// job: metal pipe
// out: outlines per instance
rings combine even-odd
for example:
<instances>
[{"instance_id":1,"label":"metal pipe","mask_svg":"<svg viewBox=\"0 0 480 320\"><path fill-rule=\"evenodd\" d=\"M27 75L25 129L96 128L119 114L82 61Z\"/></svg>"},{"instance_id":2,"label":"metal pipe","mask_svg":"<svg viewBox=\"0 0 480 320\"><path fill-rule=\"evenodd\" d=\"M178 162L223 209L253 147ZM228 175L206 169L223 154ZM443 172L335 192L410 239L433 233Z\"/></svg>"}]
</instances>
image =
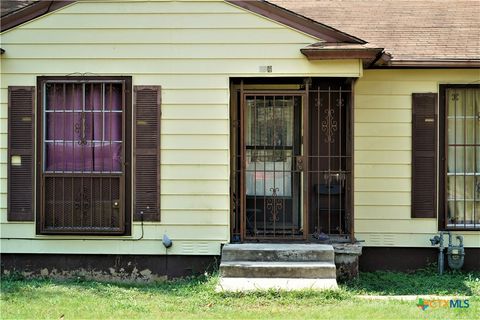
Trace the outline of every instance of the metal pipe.
<instances>
[{"instance_id":1,"label":"metal pipe","mask_svg":"<svg viewBox=\"0 0 480 320\"><path fill-rule=\"evenodd\" d=\"M444 247L443 232L440 232L440 239L439 248L438 265L439 275L442 275L444 270L444 255L443 253Z\"/></svg>"},{"instance_id":2,"label":"metal pipe","mask_svg":"<svg viewBox=\"0 0 480 320\"><path fill-rule=\"evenodd\" d=\"M431 245L434 246L438 244L439 253L438 254L438 271L439 275L442 275L444 271L444 252L443 252L445 248L444 245L444 234L448 234L449 238L449 245L451 242L451 235L449 232L445 232L441 231L439 234L430 239Z\"/></svg>"},{"instance_id":3,"label":"metal pipe","mask_svg":"<svg viewBox=\"0 0 480 320\"><path fill-rule=\"evenodd\" d=\"M448 237L447 258L449 267L452 269L457 270L461 269L464 263L465 250L463 246L463 236L459 235L455 236L459 241L458 245L454 245L452 241L452 235L449 231L445 232L441 231L439 234L430 239L431 245L434 246L438 244L439 253L438 258L438 269L439 275L443 275L445 263L444 252L445 247L444 244L444 235L447 233Z\"/></svg>"}]
</instances>

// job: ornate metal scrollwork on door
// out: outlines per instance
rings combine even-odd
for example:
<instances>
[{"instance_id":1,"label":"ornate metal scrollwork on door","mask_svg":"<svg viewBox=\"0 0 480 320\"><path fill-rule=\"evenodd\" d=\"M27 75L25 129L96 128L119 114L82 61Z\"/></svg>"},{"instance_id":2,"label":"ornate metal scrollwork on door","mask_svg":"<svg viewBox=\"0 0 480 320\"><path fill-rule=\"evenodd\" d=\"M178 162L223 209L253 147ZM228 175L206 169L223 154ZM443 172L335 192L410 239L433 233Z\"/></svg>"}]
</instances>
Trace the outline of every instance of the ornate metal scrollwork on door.
<instances>
[{"instance_id":1,"label":"ornate metal scrollwork on door","mask_svg":"<svg viewBox=\"0 0 480 320\"><path fill-rule=\"evenodd\" d=\"M338 129L338 124L334 117L335 115L335 110L328 106L328 108L324 110L325 115L325 119L321 121L321 128L323 132L324 132L326 136L324 141L327 143L335 143L334 134ZM343 108L344 104L344 100L342 98L338 98L337 100L336 98L336 107L337 105L339 110ZM320 111L320 107L319 105L319 109Z\"/></svg>"},{"instance_id":2,"label":"ornate metal scrollwork on door","mask_svg":"<svg viewBox=\"0 0 480 320\"><path fill-rule=\"evenodd\" d=\"M282 199L278 199L278 197L277 193L279 190L278 186L275 188L269 188L272 193L271 197L269 197L266 201L266 208L270 213L269 221L274 222L278 222L280 218L279 213L279 211L283 210L283 203Z\"/></svg>"},{"instance_id":3,"label":"ornate metal scrollwork on door","mask_svg":"<svg viewBox=\"0 0 480 320\"><path fill-rule=\"evenodd\" d=\"M329 108L324 110L325 115L325 119L323 120L321 124L322 130L325 134L326 136L324 141L327 143L332 143L336 140L333 138L334 132L338 131L337 130L337 122L334 118L335 111L334 110Z\"/></svg>"}]
</instances>

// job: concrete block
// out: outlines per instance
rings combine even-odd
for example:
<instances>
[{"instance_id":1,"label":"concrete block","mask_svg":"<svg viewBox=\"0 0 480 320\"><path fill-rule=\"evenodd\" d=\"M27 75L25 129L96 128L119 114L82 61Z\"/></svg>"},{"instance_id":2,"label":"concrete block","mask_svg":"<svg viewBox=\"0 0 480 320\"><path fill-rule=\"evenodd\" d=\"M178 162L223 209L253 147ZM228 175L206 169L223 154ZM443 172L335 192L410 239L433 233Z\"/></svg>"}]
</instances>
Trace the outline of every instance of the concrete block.
<instances>
[{"instance_id":1,"label":"concrete block","mask_svg":"<svg viewBox=\"0 0 480 320\"><path fill-rule=\"evenodd\" d=\"M219 283L216 288L217 291L238 292L273 289L290 291L297 290L316 290L337 289L338 287L335 279L298 278L237 278L221 277Z\"/></svg>"},{"instance_id":2,"label":"concrete block","mask_svg":"<svg viewBox=\"0 0 480 320\"><path fill-rule=\"evenodd\" d=\"M221 277L238 277L261 278L315 278L322 279L331 278L336 279L336 271L335 264L331 262L282 262L246 261L222 261L220 265L220 273Z\"/></svg>"},{"instance_id":3,"label":"concrete block","mask_svg":"<svg viewBox=\"0 0 480 320\"><path fill-rule=\"evenodd\" d=\"M223 247L222 254L222 261L330 261L334 262L334 250L331 245L317 244L264 244L228 244Z\"/></svg>"}]
</instances>

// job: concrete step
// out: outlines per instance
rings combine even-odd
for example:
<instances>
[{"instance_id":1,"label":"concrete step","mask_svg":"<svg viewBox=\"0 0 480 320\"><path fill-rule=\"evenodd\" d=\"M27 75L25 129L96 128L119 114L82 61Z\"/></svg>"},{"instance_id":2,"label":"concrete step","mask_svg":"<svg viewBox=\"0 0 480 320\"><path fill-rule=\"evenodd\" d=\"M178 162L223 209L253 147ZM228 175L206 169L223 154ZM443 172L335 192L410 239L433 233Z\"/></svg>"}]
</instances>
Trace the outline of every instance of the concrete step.
<instances>
[{"instance_id":1,"label":"concrete step","mask_svg":"<svg viewBox=\"0 0 480 320\"><path fill-rule=\"evenodd\" d=\"M334 262L318 262L304 261L296 262L288 261L286 262L282 261L278 262L268 261L222 261L220 265L220 277L245 278L305 278L328 279L336 279L336 268Z\"/></svg>"},{"instance_id":2,"label":"concrete step","mask_svg":"<svg viewBox=\"0 0 480 320\"><path fill-rule=\"evenodd\" d=\"M337 289L338 287L335 279L295 278L237 278L221 277L216 288L217 291L249 291L273 289L290 291L295 290L302 290L309 289L314 290Z\"/></svg>"},{"instance_id":3,"label":"concrete step","mask_svg":"<svg viewBox=\"0 0 480 320\"><path fill-rule=\"evenodd\" d=\"M334 250L331 245L317 244L263 244L226 244L222 250L222 261L281 261L285 262L290 261L302 261L306 262L311 261L315 261L334 262Z\"/></svg>"}]
</instances>

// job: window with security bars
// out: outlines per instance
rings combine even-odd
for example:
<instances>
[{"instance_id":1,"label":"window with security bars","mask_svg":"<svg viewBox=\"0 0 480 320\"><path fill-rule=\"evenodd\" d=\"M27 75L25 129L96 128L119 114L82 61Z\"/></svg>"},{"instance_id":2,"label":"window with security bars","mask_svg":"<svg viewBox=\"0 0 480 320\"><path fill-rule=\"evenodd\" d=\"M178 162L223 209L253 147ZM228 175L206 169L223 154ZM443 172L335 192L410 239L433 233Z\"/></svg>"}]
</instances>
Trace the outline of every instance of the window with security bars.
<instances>
[{"instance_id":1,"label":"window with security bars","mask_svg":"<svg viewBox=\"0 0 480 320\"><path fill-rule=\"evenodd\" d=\"M446 228L480 229L480 108L480 88L463 88L453 87L445 89L446 137L446 213Z\"/></svg>"},{"instance_id":2,"label":"window with security bars","mask_svg":"<svg viewBox=\"0 0 480 320\"><path fill-rule=\"evenodd\" d=\"M39 82L42 89L41 101L39 105L40 117L39 135L41 139L41 148L39 148L39 176L41 188L39 192L40 210L40 232L46 234L71 233L94 234L125 234L128 217L124 214L128 204L125 202L126 188L126 163L128 162L130 142L125 140L128 122L126 90L131 85L128 77L113 77L109 79L95 77L71 80L46 77Z\"/></svg>"},{"instance_id":3,"label":"window with security bars","mask_svg":"<svg viewBox=\"0 0 480 320\"><path fill-rule=\"evenodd\" d=\"M44 142L45 146L44 172L121 172L122 134L122 83L47 83L45 90L45 138Z\"/></svg>"}]
</instances>

